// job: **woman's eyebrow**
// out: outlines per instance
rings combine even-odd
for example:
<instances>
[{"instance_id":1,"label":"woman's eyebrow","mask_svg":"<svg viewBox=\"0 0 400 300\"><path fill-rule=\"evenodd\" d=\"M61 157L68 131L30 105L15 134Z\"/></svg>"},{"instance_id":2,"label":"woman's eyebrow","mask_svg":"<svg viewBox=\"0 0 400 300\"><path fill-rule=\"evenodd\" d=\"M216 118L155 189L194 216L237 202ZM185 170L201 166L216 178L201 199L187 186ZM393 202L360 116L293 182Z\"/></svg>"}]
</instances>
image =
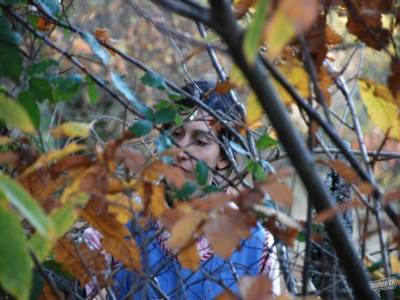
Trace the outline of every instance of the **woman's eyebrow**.
<instances>
[{"instance_id":1,"label":"woman's eyebrow","mask_svg":"<svg viewBox=\"0 0 400 300\"><path fill-rule=\"evenodd\" d=\"M204 136L210 139L211 139L215 138L211 131L209 130L205 130L195 129L193 132L195 136Z\"/></svg>"}]
</instances>

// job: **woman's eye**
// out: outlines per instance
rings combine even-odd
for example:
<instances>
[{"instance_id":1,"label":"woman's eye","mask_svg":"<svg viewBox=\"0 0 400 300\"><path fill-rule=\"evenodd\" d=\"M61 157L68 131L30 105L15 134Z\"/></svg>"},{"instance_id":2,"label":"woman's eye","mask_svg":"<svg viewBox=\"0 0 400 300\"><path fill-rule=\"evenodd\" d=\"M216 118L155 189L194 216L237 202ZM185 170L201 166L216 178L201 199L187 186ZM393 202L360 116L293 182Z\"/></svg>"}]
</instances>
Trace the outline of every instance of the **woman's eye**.
<instances>
[{"instance_id":1,"label":"woman's eye","mask_svg":"<svg viewBox=\"0 0 400 300\"><path fill-rule=\"evenodd\" d=\"M180 130L176 130L171 133L171 137L176 140L177 139L179 139L183 138L184 133Z\"/></svg>"},{"instance_id":2,"label":"woman's eye","mask_svg":"<svg viewBox=\"0 0 400 300\"><path fill-rule=\"evenodd\" d=\"M208 143L208 140L204 139L196 139L195 142L196 145L200 146L204 146L208 145L209 141Z\"/></svg>"}]
</instances>

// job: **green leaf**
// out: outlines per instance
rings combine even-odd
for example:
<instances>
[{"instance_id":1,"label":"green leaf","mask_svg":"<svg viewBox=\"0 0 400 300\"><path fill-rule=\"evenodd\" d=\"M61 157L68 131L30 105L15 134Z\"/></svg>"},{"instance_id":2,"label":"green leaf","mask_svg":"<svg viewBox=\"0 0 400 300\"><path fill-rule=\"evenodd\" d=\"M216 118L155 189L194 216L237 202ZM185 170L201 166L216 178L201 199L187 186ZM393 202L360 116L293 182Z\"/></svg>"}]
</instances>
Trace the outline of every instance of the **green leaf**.
<instances>
[{"instance_id":1,"label":"green leaf","mask_svg":"<svg viewBox=\"0 0 400 300\"><path fill-rule=\"evenodd\" d=\"M100 93L95 83L91 82L87 84L87 91L89 99L92 104L96 104L98 102L100 95Z\"/></svg>"},{"instance_id":2,"label":"green leaf","mask_svg":"<svg viewBox=\"0 0 400 300\"><path fill-rule=\"evenodd\" d=\"M32 91L34 96L37 101L42 102L47 99L51 101L53 100L53 89L50 83L47 79L39 78L31 78L29 81L29 85Z\"/></svg>"},{"instance_id":3,"label":"green leaf","mask_svg":"<svg viewBox=\"0 0 400 300\"><path fill-rule=\"evenodd\" d=\"M129 87L125 81L123 80L121 76L113 72L111 72L111 79L115 87L116 88L128 99L135 109L143 114L149 109L143 103L139 102L139 101L134 93Z\"/></svg>"},{"instance_id":4,"label":"green leaf","mask_svg":"<svg viewBox=\"0 0 400 300\"><path fill-rule=\"evenodd\" d=\"M83 38L88 44L91 48L94 53L103 63L103 64L108 65L110 61L109 54L97 40L93 35L86 31L85 31L81 33L81 34Z\"/></svg>"},{"instance_id":5,"label":"green leaf","mask_svg":"<svg viewBox=\"0 0 400 300\"><path fill-rule=\"evenodd\" d=\"M181 199L186 199L192 194L196 191L197 187L196 184L195 184L191 182L185 182L185 184L178 190L175 193L176 198Z\"/></svg>"},{"instance_id":6,"label":"green leaf","mask_svg":"<svg viewBox=\"0 0 400 300\"><path fill-rule=\"evenodd\" d=\"M214 185L207 185L209 186L205 186L203 189L204 193L212 193L221 191L222 190L218 187Z\"/></svg>"},{"instance_id":7,"label":"green leaf","mask_svg":"<svg viewBox=\"0 0 400 300\"><path fill-rule=\"evenodd\" d=\"M198 160L196 164L195 173L197 180L198 184L200 185L204 185L207 183L208 177L208 167L206 163L202 160Z\"/></svg>"},{"instance_id":8,"label":"green leaf","mask_svg":"<svg viewBox=\"0 0 400 300\"><path fill-rule=\"evenodd\" d=\"M173 101L177 101L181 100L185 98L186 97L180 94L172 93L168 93L168 98Z\"/></svg>"},{"instance_id":9,"label":"green leaf","mask_svg":"<svg viewBox=\"0 0 400 300\"><path fill-rule=\"evenodd\" d=\"M166 85L164 78L160 76L160 75L150 71L148 72L146 72L140 79L141 82L145 85L156 88L161 90L165 90L167 86Z\"/></svg>"},{"instance_id":10,"label":"green leaf","mask_svg":"<svg viewBox=\"0 0 400 300\"><path fill-rule=\"evenodd\" d=\"M83 82L83 80L82 76L78 74L74 74L66 77L59 77L55 80L56 86L54 92L54 97L56 101L67 101L69 100L78 93L80 89Z\"/></svg>"},{"instance_id":11,"label":"green leaf","mask_svg":"<svg viewBox=\"0 0 400 300\"><path fill-rule=\"evenodd\" d=\"M35 129L30 117L27 113L24 108L19 105L16 101L14 101L2 94L0 94L0 120L8 125L13 127L18 128L23 131L29 133L34 133Z\"/></svg>"},{"instance_id":12,"label":"green leaf","mask_svg":"<svg viewBox=\"0 0 400 300\"><path fill-rule=\"evenodd\" d=\"M267 11L269 0L259 0L255 10L255 13L251 21L245 34L243 48L244 46L244 52L246 59L249 63L253 63L259 50L259 46L261 41L265 20L266 22Z\"/></svg>"},{"instance_id":13,"label":"green leaf","mask_svg":"<svg viewBox=\"0 0 400 300\"><path fill-rule=\"evenodd\" d=\"M139 120L129 127L129 130L134 133L135 137L140 137L146 135L151 132L151 131L153 127L153 123L150 121L146 120L142 119L144 120Z\"/></svg>"},{"instance_id":14,"label":"green leaf","mask_svg":"<svg viewBox=\"0 0 400 300\"><path fill-rule=\"evenodd\" d=\"M4 195L4 196L21 214L25 218L32 224L41 235L48 236L52 236L53 232L53 227L51 221L47 217L42 209L36 200L31 197L31 196L20 184L6 176L0 174L0 193Z\"/></svg>"},{"instance_id":15,"label":"green leaf","mask_svg":"<svg viewBox=\"0 0 400 300\"><path fill-rule=\"evenodd\" d=\"M29 116L32 122L36 129L39 128L40 124L40 113L39 108L36 101L34 100L34 96L30 90L28 90L20 93L18 97L18 102L25 110Z\"/></svg>"},{"instance_id":16,"label":"green leaf","mask_svg":"<svg viewBox=\"0 0 400 300\"><path fill-rule=\"evenodd\" d=\"M18 47L11 45L4 44L0 42L0 77L4 76L8 77L16 83L18 83L22 70L22 58L19 51Z\"/></svg>"},{"instance_id":17,"label":"green leaf","mask_svg":"<svg viewBox=\"0 0 400 300\"><path fill-rule=\"evenodd\" d=\"M78 193L78 194L70 198L68 203L56 210L51 213L50 218L53 223L55 227L55 235L53 239L48 238L40 235L36 233L31 237L30 242L32 248L38 260L42 262L50 252L58 238L65 234L66 231L71 228L71 227L79 216L77 206L83 207L85 203L89 200L88 194L84 193Z\"/></svg>"},{"instance_id":18,"label":"green leaf","mask_svg":"<svg viewBox=\"0 0 400 300\"><path fill-rule=\"evenodd\" d=\"M47 59L43 59L43 60L37 63L33 64L28 67L27 72L30 77L41 74L46 73L48 69L52 66L54 66L58 65L57 61L53 60L55 59L48 58Z\"/></svg>"},{"instance_id":19,"label":"green leaf","mask_svg":"<svg viewBox=\"0 0 400 300\"><path fill-rule=\"evenodd\" d=\"M166 124L171 123L175 120L176 112L174 109L170 108L163 108L155 112L155 116L154 117L155 123L160 124Z\"/></svg>"},{"instance_id":20,"label":"green leaf","mask_svg":"<svg viewBox=\"0 0 400 300\"><path fill-rule=\"evenodd\" d=\"M256 143L256 147L261 150L267 149L268 148L272 146L274 146L278 144L278 141L269 136L266 132L265 134L260 137Z\"/></svg>"},{"instance_id":21,"label":"green leaf","mask_svg":"<svg viewBox=\"0 0 400 300\"><path fill-rule=\"evenodd\" d=\"M6 210L5 206L0 205L0 271L0 284L2 288L11 294L16 298L22 300L27 300L31 289L32 279L32 269L33 265L28 250L26 238L18 217L13 212Z\"/></svg>"},{"instance_id":22,"label":"green leaf","mask_svg":"<svg viewBox=\"0 0 400 300\"><path fill-rule=\"evenodd\" d=\"M47 14L54 16L54 17L59 15L61 12L61 8L60 1L58 0L38 0L36 1L40 4Z\"/></svg>"},{"instance_id":23,"label":"green leaf","mask_svg":"<svg viewBox=\"0 0 400 300\"><path fill-rule=\"evenodd\" d=\"M0 16L0 44L4 44L13 46L17 46L22 42L22 38L20 34L17 32L12 31L8 21L1 15Z\"/></svg>"},{"instance_id":24,"label":"green leaf","mask_svg":"<svg viewBox=\"0 0 400 300\"><path fill-rule=\"evenodd\" d=\"M177 114L176 115L174 121L175 125L178 127L182 125L183 123L183 117L181 115Z\"/></svg>"},{"instance_id":25,"label":"green leaf","mask_svg":"<svg viewBox=\"0 0 400 300\"><path fill-rule=\"evenodd\" d=\"M247 169L252 173L256 180L264 180L266 179L266 175L264 170L262 166L259 162L256 162L249 160L247 164Z\"/></svg>"},{"instance_id":26,"label":"green leaf","mask_svg":"<svg viewBox=\"0 0 400 300\"><path fill-rule=\"evenodd\" d=\"M0 0L0 3L6 5L22 4L26 3L26 0Z\"/></svg>"}]
</instances>

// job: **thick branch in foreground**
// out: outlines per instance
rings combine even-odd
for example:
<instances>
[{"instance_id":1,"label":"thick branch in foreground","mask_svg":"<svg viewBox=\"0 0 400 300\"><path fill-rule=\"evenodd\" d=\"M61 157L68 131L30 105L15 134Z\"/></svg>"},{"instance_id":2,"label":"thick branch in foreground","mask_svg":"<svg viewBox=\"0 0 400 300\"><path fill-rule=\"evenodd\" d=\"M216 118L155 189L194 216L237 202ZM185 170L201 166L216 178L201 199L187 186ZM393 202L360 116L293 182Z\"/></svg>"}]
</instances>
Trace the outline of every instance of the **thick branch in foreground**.
<instances>
[{"instance_id":1,"label":"thick branch in foreground","mask_svg":"<svg viewBox=\"0 0 400 300\"><path fill-rule=\"evenodd\" d=\"M250 65L245 58L242 45L243 37L242 31L238 26L232 12L228 1L216 0L210 0L211 5L214 16L214 20L220 22L220 26L221 30L216 29L226 42L230 50L232 57L237 65L243 72L260 101L272 124L278 133L280 141L286 150L293 164L300 176L318 212L332 208L332 202L331 197L325 187L318 175L314 166L314 160L300 135L293 126L288 113L286 109L273 88L271 82L263 65L258 57L254 64ZM327 231L342 262L356 294L357 298L364 299L377 299L376 295L369 287L367 274L351 242L342 225L337 215L326 223Z\"/></svg>"}]
</instances>

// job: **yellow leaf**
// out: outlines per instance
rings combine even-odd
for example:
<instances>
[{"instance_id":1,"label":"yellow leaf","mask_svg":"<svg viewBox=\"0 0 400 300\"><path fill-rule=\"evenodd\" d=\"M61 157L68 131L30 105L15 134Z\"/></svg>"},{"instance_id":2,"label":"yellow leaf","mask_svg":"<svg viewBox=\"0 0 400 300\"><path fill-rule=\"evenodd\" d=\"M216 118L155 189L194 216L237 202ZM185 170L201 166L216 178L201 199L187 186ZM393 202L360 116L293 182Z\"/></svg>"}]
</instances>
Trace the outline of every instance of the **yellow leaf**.
<instances>
[{"instance_id":1,"label":"yellow leaf","mask_svg":"<svg viewBox=\"0 0 400 300\"><path fill-rule=\"evenodd\" d=\"M21 106L15 101L7 97L3 94L0 94L0 120L9 126L17 128L27 133L35 133L35 128L32 122L30 117L22 106Z\"/></svg>"},{"instance_id":2,"label":"yellow leaf","mask_svg":"<svg viewBox=\"0 0 400 300\"><path fill-rule=\"evenodd\" d=\"M113 215L114 215L117 220L118 221L123 224L127 224L133 217L133 212L140 212L143 208L141 204L133 199L131 199L123 193L120 193L111 195L111 194L106 195L106 199L108 202L108 212Z\"/></svg>"},{"instance_id":3,"label":"yellow leaf","mask_svg":"<svg viewBox=\"0 0 400 300\"><path fill-rule=\"evenodd\" d=\"M392 273L400 273L400 263L399 258L397 252L398 251L393 251L390 256L390 260L391 270Z\"/></svg>"},{"instance_id":4,"label":"yellow leaf","mask_svg":"<svg viewBox=\"0 0 400 300\"><path fill-rule=\"evenodd\" d=\"M82 137L82 138L86 137L90 135L90 124L85 123L73 122L66 122L59 126L53 129L52 128L52 133L55 138L66 137Z\"/></svg>"},{"instance_id":5,"label":"yellow leaf","mask_svg":"<svg viewBox=\"0 0 400 300\"><path fill-rule=\"evenodd\" d=\"M39 169L45 166L49 163L63 158L71 154L85 149L86 147L83 145L79 145L75 143L71 143L62 149L58 150L52 150L41 156L36 160L36 162L26 169L24 173L21 176L21 178L25 177L30 174Z\"/></svg>"},{"instance_id":6,"label":"yellow leaf","mask_svg":"<svg viewBox=\"0 0 400 300\"><path fill-rule=\"evenodd\" d=\"M267 24L266 25L264 31L264 41L267 45L269 58L274 58L279 55L279 54L284 47L291 39L295 37L296 33L302 33L310 28L318 14L319 8L319 1L315 0L299 0L295 1L289 0L280 0L277 8Z\"/></svg>"},{"instance_id":7,"label":"yellow leaf","mask_svg":"<svg viewBox=\"0 0 400 300\"><path fill-rule=\"evenodd\" d=\"M255 93L251 93L248 97L246 101L247 121L247 125L251 127L253 124L260 120L264 113L264 111L260 103L259 102Z\"/></svg>"},{"instance_id":8,"label":"yellow leaf","mask_svg":"<svg viewBox=\"0 0 400 300\"><path fill-rule=\"evenodd\" d=\"M241 70L235 65L233 65L231 71L229 78L229 80L233 85L234 83L235 87L240 88L244 87L247 83L247 79L246 78L243 74Z\"/></svg>"},{"instance_id":9,"label":"yellow leaf","mask_svg":"<svg viewBox=\"0 0 400 300\"><path fill-rule=\"evenodd\" d=\"M307 99L310 95L310 84L308 74L303 67L301 62L294 58L289 61L286 61L278 66L278 69L294 88L296 88L300 95ZM274 81L277 91L280 96L282 101L287 105L291 104L294 101L290 95L278 82Z\"/></svg>"},{"instance_id":10,"label":"yellow leaf","mask_svg":"<svg viewBox=\"0 0 400 300\"><path fill-rule=\"evenodd\" d=\"M287 43L294 37L296 32L293 24L284 12L283 10L278 8L278 9L273 16L270 21L267 25L265 30L264 41L268 48L267 56L271 59L276 58ZM276 29L279 28L279 30Z\"/></svg>"},{"instance_id":11,"label":"yellow leaf","mask_svg":"<svg viewBox=\"0 0 400 300\"><path fill-rule=\"evenodd\" d=\"M86 179L91 175L95 174L99 171L98 170L97 166L93 166L80 173L80 174L76 176L70 185L65 188L59 200L61 204L63 204L67 203L70 198L74 195L81 192L81 187L82 181Z\"/></svg>"},{"instance_id":12,"label":"yellow leaf","mask_svg":"<svg viewBox=\"0 0 400 300\"><path fill-rule=\"evenodd\" d=\"M359 80L359 85L361 97L362 100L367 109L368 114L374 124L385 132L390 129L389 138L400 140L400 116L399 107L395 105L395 101L386 87L381 84L366 80Z\"/></svg>"},{"instance_id":13,"label":"yellow leaf","mask_svg":"<svg viewBox=\"0 0 400 300\"><path fill-rule=\"evenodd\" d=\"M12 141L13 143L13 139L10 138L5 136L0 136L0 146L7 145L11 143Z\"/></svg>"}]
</instances>

